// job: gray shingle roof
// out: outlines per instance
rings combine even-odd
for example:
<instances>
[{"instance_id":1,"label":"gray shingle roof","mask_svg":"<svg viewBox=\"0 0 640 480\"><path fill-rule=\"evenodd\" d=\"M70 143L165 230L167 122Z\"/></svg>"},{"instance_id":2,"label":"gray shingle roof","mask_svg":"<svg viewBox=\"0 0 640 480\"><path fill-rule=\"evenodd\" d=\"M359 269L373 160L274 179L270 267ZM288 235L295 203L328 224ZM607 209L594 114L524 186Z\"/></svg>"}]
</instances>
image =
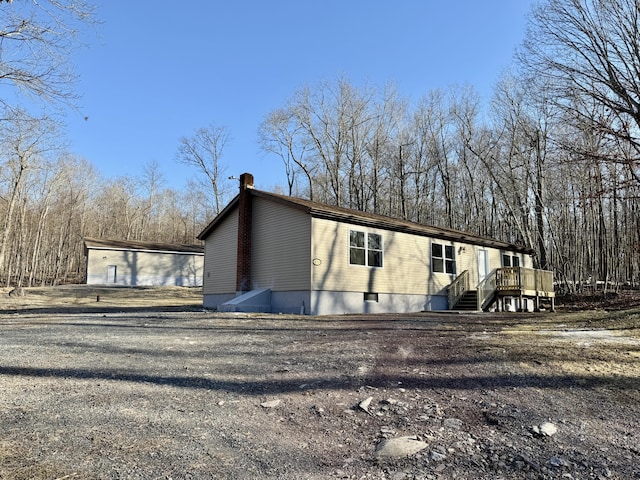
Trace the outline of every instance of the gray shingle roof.
<instances>
[{"instance_id":1,"label":"gray shingle roof","mask_svg":"<svg viewBox=\"0 0 640 480\"><path fill-rule=\"evenodd\" d=\"M154 251L166 253L185 253L204 254L204 247L200 245L175 244L156 242L147 242L123 240L84 238L85 249L106 249L129 250L139 250Z\"/></svg>"}]
</instances>

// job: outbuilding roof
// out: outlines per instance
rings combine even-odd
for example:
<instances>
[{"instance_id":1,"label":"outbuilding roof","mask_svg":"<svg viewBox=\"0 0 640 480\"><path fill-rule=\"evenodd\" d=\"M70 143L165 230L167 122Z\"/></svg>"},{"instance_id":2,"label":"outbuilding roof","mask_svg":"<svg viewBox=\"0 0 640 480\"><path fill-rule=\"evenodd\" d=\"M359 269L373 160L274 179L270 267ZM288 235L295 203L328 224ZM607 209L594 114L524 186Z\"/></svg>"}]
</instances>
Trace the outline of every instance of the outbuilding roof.
<instances>
[{"instance_id":1,"label":"outbuilding roof","mask_svg":"<svg viewBox=\"0 0 640 480\"><path fill-rule=\"evenodd\" d=\"M188 253L193 254L204 255L204 247L201 245L175 244L156 242L148 242L124 240L84 238L85 249L116 250L128 250L145 251L163 253L179 253L183 254Z\"/></svg>"},{"instance_id":2,"label":"outbuilding roof","mask_svg":"<svg viewBox=\"0 0 640 480\"><path fill-rule=\"evenodd\" d=\"M456 230L432 226L395 218L316 202L296 197L286 196L253 189L249 190L250 195L279 203L289 207L301 210L316 218L322 218L341 222L394 231L458 242L497 248L506 250L532 254L533 250L520 245L513 244ZM205 240L221 221L237 206L239 199L239 194L220 213L197 237L201 240Z\"/></svg>"}]
</instances>

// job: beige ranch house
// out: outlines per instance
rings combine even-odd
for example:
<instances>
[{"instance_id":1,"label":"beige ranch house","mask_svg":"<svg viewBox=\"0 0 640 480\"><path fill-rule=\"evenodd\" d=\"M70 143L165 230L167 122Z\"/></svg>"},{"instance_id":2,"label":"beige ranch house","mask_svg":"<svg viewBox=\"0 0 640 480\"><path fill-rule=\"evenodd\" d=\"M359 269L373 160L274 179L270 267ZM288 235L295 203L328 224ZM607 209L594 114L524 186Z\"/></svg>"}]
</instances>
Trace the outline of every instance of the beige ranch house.
<instances>
[{"instance_id":1,"label":"beige ranch house","mask_svg":"<svg viewBox=\"0 0 640 480\"><path fill-rule=\"evenodd\" d=\"M204 247L199 245L181 245L161 243L84 238L86 262L86 283L94 285L157 286L202 286L204 258Z\"/></svg>"},{"instance_id":2,"label":"beige ranch house","mask_svg":"<svg viewBox=\"0 0 640 480\"><path fill-rule=\"evenodd\" d=\"M542 298L553 299L552 273L533 269L533 252L523 247L459 232L260 191L253 188L253 176L244 173L240 179L240 193L197 237L205 242L203 293L203 307L226 311L254 311L319 315L353 313L409 312L454 309L486 310L491 309L538 309Z\"/></svg>"}]
</instances>

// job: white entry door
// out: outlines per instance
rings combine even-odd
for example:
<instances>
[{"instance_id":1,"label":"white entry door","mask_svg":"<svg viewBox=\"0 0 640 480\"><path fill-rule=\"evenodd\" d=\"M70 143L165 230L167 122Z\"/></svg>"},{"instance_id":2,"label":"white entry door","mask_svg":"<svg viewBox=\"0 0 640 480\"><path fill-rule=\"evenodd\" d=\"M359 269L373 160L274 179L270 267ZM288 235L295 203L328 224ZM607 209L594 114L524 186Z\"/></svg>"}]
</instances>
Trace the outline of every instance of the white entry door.
<instances>
[{"instance_id":1,"label":"white entry door","mask_svg":"<svg viewBox=\"0 0 640 480\"><path fill-rule=\"evenodd\" d=\"M112 283L116 284L117 266L115 265L108 265L107 279L107 283L111 284Z\"/></svg>"},{"instance_id":2,"label":"white entry door","mask_svg":"<svg viewBox=\"0 0 640 480\"><path fill-rule=\"evenodd\" d=\"M480 283L487 277L488 273L488 254L487 250L479 249L478 252L478 283Z\"/></svg>"}]
</instances>

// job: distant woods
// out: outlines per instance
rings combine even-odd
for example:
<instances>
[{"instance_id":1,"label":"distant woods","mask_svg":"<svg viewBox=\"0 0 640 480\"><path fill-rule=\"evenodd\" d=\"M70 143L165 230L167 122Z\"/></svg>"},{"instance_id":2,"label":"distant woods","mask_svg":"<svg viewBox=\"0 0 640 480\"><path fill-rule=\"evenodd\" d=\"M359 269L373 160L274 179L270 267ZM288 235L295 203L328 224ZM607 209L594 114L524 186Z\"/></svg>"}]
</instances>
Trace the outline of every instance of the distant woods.
<instances>
[{"instance_id":1,"label":"distant woods","mask_svg":"<svg viewBox=\"0 0 640 480\"><path fill-rule=\"evenodd\" d=\"M639 9L636 0L546 0L534 8L526 38L513 71L502 74L491 99L481 99L471 86L429 91L421 98L407 99L393 86L361 86L342 78L301 87L280 108L268 113L258 130L259 143L276 167L282 168L285 192L317 201L475 233L527 246L536 252L536 267L553 270L560 289L574 291L599 282L609 285L640 282L640 77ZM231 132L214 123L178 140L175 158L199 175L182 192L167 188L158 165L150 162L140 177L101 178L89 162L63 152L57 142L60 125L46 115L29 113L6 102L0 147L0 284L30 285L77 281L83 273L82 236L189 243L234 194L222 163ZM45 98L68 99L68 90ZM2 4L0 11L15 4Z\"/></svg>"},{"instance_id":2,"label":"distant woods","mask_svg":"<svg viewBox=\"0 0 640 480\"><path fill-rule=\"evenodd\" d=\"M158 241L174 243L195 243L197 234L216 212L209 192L203 193L202 183L194 179L182 192L168 188L157 163L148 162L140 176L102 177L89 162L67 152L63 143L64 127L60 113L70 110L79 115L78 98L74 89L76 76L70 63L72 53L82 46L81 31L90 31L96 22L93 6L86 0L26 1L0 3L0 85L3 93L0 99L0 285L30 286L82 281L84 270L83 237ZM209 166L207 157L202 167Z\"/></svg>"},{"instance_id":3,"label":"distant woods","mask_svg":"<svg viewBox=\"0 0 640 480\"><path fill-rule=\"evenodd\" d=\"M260 128L262 148L279 156L286 170L289 193L322 202L488 236L532 248L536 252L535 267L553 270L561 289L576 290L599 281L638 283L640 271L640 183L637 178L639 163L629 157L630 144L611 142L603 131L582 123L572 124L566 114L523 78L505 74L496 86L488 109L483 109L477 94L470 87L431 91L414 103L400 96L393 88L356 87L344 79L301 89L292 96L286 106L269 114Z\"/></svg>"},{"instance_id":4,"label":"distant woods","mask_svg":"<svg viewBox=\"0 0 640 480\"><path fill-rule=\"evenodd\" d=\"M285 169L289 193L332 204L466 231L524 245L536 251L536 267L553 270L562 290L574 291L586 285L632 283L640 281L640 37L640 6L637 0L549 0L539 3L531 14L528 32L513 73L505 73L497 84L489 105L483 106L472 87L431 91L416 101L404 98L392 87L357 87L344 78L298 89L283 107L268 114L259 130L262 147L280 158Z\"/></svg>"},{"instance_id":5,"label":"distant woods","mask_svg":"<svg viewBox=\"0 0 640 480\"><path fill-rule=\"evenodd\" d=\"M15 144L13 151L2 150L3 161L0 165L0 265L0 284L27 286L76 282L81 281L84 273L83 237L155 241L175 243L196 243L196 237L211 214L204 209L208 200L194 191L177 191L166 187L156 165L152 163L146 166L144 174L138 177L125 176L113 179L107 179L99 175L91 164L72 155L63 153L50 158L27 150L19 150Z\"/></svg>"}]
</instances>

